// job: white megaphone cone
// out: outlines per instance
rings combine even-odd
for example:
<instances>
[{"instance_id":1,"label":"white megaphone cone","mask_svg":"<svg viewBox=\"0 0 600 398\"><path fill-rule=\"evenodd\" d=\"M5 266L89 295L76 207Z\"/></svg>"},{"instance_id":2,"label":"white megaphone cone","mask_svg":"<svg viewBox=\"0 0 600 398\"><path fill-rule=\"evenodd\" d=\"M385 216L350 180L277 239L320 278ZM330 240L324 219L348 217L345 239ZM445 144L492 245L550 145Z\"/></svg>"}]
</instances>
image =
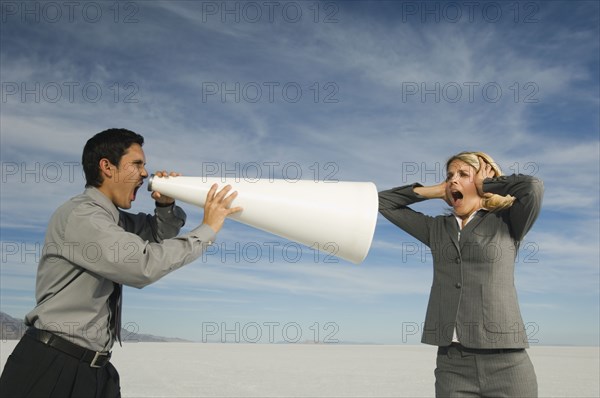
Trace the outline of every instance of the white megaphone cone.
<instances>
[{"instance_id":1,"label":"white megaphone cone","mask_svg":"<svg viewBox=\"0 0 600 398\"><path fill-rule=\"evenodd\" d=\"M152 175L148 183L148 191L156 191L181 201L203 207L210 187L215 183L221 187L229 184L238 195L231 205L244 207L242 211L228 217L240 222L344 259L357 264L363 261L369 251L373 237L378 213L378 194L375 185L370 182L317 182L305 180L293 181L273 179L251 181L219 178L178 176L160 177Z\"/></svg>"}]
</instances>

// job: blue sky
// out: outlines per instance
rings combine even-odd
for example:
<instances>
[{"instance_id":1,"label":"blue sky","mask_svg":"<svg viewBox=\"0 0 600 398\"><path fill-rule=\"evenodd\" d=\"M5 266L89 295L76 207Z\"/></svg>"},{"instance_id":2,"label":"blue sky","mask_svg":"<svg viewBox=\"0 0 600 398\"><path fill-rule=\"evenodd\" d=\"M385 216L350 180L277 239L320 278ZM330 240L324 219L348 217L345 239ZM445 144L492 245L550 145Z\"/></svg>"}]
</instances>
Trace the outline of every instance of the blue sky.
<instances>
[{"instance_id":1,"label":"blue sky","mask_svg":"<svg viewBox=\"0 0 600 398\"><path fill-rule=\"evenodd\" d=\"M531 232L526 236L517 262L516 281L523 315L533 344L599 345L599 9L597 1L502 2L337 1L226 2L163 1L98 2L2 2L0 49L2 186L1 191L1 310L21 318L34 306L35 273L46 224L55 207L83 190L80 153L88 137L109 127L126 127L144 135L149 170L177 170L189 176L234 174L240 178L269 177L374 182L380 190L413 182L440 183L446 158L462 150L482 150L492 155L506 173L533 174L545 181L544 209ZM201 341L278 342L282 341L359 342L418 345L432 277L431 256L423 246L380 216L369 255L361 265L318 257L309 249L232 221L226 223L213 252L145 289L126 289L124 321L129 330ZM188 215L187 231L201 221L202 210L182 203ZM431 201L414 207L430 215L445 212L444 203ZM131 211L152 211L152 202L144 190Z\"/></svg>"}]
</instances>

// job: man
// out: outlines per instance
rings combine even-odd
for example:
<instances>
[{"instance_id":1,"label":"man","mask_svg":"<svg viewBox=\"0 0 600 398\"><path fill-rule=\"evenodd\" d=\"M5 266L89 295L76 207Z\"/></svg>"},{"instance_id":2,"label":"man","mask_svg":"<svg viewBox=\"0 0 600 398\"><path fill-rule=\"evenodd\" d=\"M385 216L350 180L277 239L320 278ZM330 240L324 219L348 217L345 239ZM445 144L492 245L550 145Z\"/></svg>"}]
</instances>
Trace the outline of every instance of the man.
<instances>
[{"instance_id":1,"label":"man","mask_svg":"<svg viewBox=\"0 0 600 398\"><path fill-rule=\"evenodd\" d=\"M95 135L85 144L82 160L86 181L86 190L59 207L50 220L38 269L36 287L37 306L24 318L28 329L8 360L0 380L0 395L8 397L120 397L119 374L110 362L110 351L115 341L120 339L120 311L122 284L142 288L199 257L204 249L213 242L226 217L242 209L229 207L236 196L235 192L228 196L230 185L217 193L217 185L213 186L207 194L203 223L185 235L177 236L187 217L182 209L176 206L172 198L152 192L156 207L154 215L128 213L119 209L129 209L147 174L142 136L126 129L109 129ZM157 172L156 176L167 176L167 172Z\"/></svg>"}]
</instances>

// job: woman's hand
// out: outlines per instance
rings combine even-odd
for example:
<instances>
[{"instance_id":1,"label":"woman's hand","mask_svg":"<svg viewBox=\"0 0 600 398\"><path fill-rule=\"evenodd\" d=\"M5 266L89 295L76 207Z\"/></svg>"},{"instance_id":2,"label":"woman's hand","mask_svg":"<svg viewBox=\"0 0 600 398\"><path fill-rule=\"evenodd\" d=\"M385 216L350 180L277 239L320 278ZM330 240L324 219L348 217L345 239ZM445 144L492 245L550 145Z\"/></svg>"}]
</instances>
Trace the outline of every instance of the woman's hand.
<instances>
[{"instance_id":1,"label":"woman's hand","mask_svg":"<svg viewBox=\"0 0 600 398\"><path fill-rule=\"evenodd\" d=\"M490 196L483 191L483 181L487 178L491 178L495 176L495 172L490 164L485 161L482 157L478 157L480 167L475 176L475 185L479 196L483 197Z\"/></svg>"},{"instance_id":2,"label":"woman's hand","mask_svg":"<svg viewBox=\"0 0 600 398\"><path fill-rule=\"evenodd\" d=\"M451 205L447 192L447 183L448 182L444 181L439 184L431 186L417 187L414 188L414 192L420 195L429 199L441 199L445 201L449 205Z\"/></svg>"}]
</instances>

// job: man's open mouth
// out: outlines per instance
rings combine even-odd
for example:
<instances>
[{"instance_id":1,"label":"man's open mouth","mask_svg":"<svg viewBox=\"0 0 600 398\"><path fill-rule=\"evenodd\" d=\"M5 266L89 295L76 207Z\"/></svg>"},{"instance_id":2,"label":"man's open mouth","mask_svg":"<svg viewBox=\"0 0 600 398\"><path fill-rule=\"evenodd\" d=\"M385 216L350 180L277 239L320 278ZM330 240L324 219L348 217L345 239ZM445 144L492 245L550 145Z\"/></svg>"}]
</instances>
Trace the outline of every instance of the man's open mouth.
<instances>
[{"instance_id":1,"label":"man's open mouth","mask_svg":"<svg viewBox=\"0 0 600 398\"><path fill-rule=\"evenodd\" d=\"M135 200L137 193L137 192L142 185L143 185L143 181L140 181L136 187L134 189L133 196L132 194L131 200Z\"/></svg>"}]
</instances>

